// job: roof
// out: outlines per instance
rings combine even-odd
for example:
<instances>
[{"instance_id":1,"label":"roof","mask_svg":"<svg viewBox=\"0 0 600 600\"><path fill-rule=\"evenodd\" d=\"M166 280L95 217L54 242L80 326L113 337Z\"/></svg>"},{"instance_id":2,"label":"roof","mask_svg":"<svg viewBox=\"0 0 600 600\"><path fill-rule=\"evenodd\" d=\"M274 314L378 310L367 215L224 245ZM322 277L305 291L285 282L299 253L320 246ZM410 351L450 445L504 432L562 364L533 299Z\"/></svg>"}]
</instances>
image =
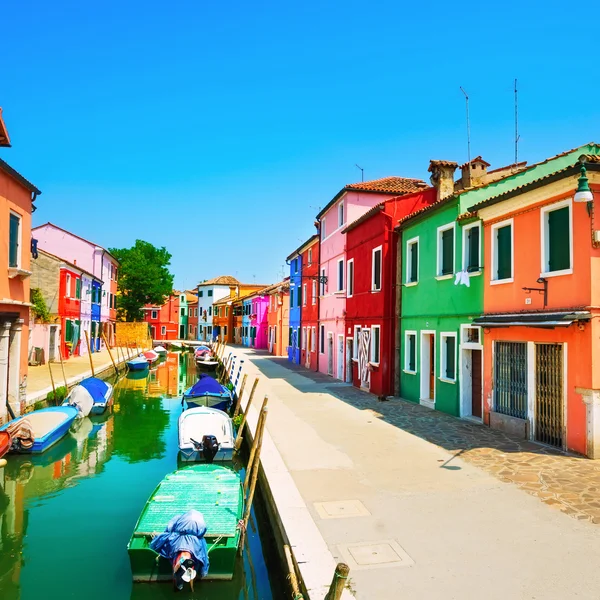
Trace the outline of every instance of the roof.
<instances>
[{"instance_id":1,"label":"roof","mask_svg":"<svg viewBox=\"0 0 600 600\"><path fill-rule=\"evenodd\" d=\"M38 196L42 193L35 185L30 182L19 173L7 163L4 160L0 159L0 170L4 171L8 175L14 179L29 191L37 196Z\"/></svg>"},{"instance_id":2,"label":"roof","mask_svg":"<svg viewBox=\"0 0 600 600\"><path fill-rule=\"evenodd\" d=\"M473 324L481 325L485 327L496 327L523 326L547 328L566 327L577 321L592 319L590 311L537 311L514 313L492 314L482 316L474 319Z\"/></svg>"},{"instance_id":3,"label":"roof","mask_svg":"<svg viewBox=\"0 0 600 600\"><path fill-rule=\"evenodd\" d=\"M431 172L433 166L446 167L451 167L456 168L458 167L458 163L454 161L440 160L430 160L430 164L427 171Z\"/></svg>"},{"instance_id":4,"label":"roof","mask_svg":"<svg viewBox=\"0 0 600 600\"><path fill-rule=\"evenodd\" d=\"M343 234L353 229L361 223L367 220L376 214L384 210L386 201L383 201L370 209L365 213L345 227L342 231Z\"/></svg>"},{"instance_id":5,"label":"roof","mask_svg":"<svg viewBox=\"0 0 600 600\"><path fill-rule=\"evenodd\" d=\"M483 160L481 156L479 155L470 161L464 162L466 163L461 164L459 168L463 169L465 167L470 164L472 165L476 163L481 163L485 165L487 167L492 166L487 161Z\"/></svg>"},{"instance_id":6,"label":"roof","mask_svg":"<svg viewBox=\"0 0 600 600\"><path fill-rule=\"evenodd\" d=\"M289 277L284 279L284 280L266 287L258 292L259 295L270 295L276 293L280 291L285 291L290 289L290 285Z\"/></svg>"},{"instance_id":7,"label":"roof","mask_svg":"<svg viewBox=\"0 0 600 600\"><path fill-rule=\"evenodd\" d=\"M459 194L453 194L443 199L439 200L416 211L404 217L398 221L398 227L401 227L410 221L419 217L425 213L435 210L441 206L444 206L454 200L456 200Z\"/></svg>"},{"instance_id":8,"label":"roof","mask_svg":"<svg viewBox=\"0 0 600 600\"><path fill-rule=\"evenodd\" d=\"M2 109L0 106L0 147L10 147L11 145L10 140L7 129L2 116Z\"/></svg>"},{"instance_id":9,"label":"roof","mask_svg":"<svg viewBox=\"0 0 600 600\"><path fill-rule=\"evenodd\" d=\"M93 279L102 283L105 283L101 279L89 272L75 264L68 261L62 258L44 250L38 248L38 254L43 254L48 256L68 266L68 267L88 276Z\"/></svg>"},{"instance_id":10,"label":"roof","mask_svg":"<svg viewBox=\"0 0 600 600\"><path fill-rule=\"evenodd\" d=\"M391 176L370 181L348 184L337 193L334 197L319 213L316 218L318 219L327 212L332 205L346 192L351 191L370 193L391 194L398 195L410 193L429 186L430 185L420 179Z\"/></svg>"},{"instance_id":11,"label":"roof","mask_svg":"<svg viewBox=\"0 0 600 600\"><path fill-rule=\"evenodd\" d=\"M318 241L319 237L318 234L312 235L309 239L304 242L295 250L288 256L286 260L289 260L293 258L310 245L311 245L315 242Z\"/></svg>"},{"instance_id":12,"label":"roof","mask_svg":"<svg viewBox=\"0 0 600 600\"><path fill-rule=\"evenodd\" d=\"M196 295L186 291L185 293L186 301L189 305L189 303L193 303L198 301L198 297Z\"/></svg>"},{"instance_id":13,"label":"roof","mask_svg":"<svg viewBox=\"0 0 600 600\"><path fill-rule=\"evenodd\" d=\"M235 277L228 275L222 275L212 279L200 282L197 286L220 285L238 285L241 283Z\"/></svg>"}]
</instances>

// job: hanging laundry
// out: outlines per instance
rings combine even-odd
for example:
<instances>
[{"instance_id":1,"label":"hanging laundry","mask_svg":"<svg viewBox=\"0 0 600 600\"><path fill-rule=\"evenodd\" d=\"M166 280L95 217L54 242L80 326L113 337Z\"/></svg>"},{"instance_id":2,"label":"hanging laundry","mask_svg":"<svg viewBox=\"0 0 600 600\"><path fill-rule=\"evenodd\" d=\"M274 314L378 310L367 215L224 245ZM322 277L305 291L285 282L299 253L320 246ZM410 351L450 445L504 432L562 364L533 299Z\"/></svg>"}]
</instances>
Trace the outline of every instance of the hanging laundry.
<instances>
[{"instance_id":1,"label":"hanging laundry","mask_svg":"<svg viewBox=\"0 0 600 600\"><path fill-rule=\"evenodd\" d=\"M456 273L455 281L455 285L461 284L470 287L470 278L468 272L469 271L464 270Z\"/></svg>"}]
</instances>

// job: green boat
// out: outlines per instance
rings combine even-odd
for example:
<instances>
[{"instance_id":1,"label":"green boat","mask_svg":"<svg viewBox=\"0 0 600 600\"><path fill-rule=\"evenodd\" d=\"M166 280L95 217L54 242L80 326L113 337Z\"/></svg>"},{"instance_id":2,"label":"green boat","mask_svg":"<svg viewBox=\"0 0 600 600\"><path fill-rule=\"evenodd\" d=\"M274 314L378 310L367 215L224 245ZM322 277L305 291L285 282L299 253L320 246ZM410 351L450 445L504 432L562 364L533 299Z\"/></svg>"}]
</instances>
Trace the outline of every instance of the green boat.
<instances>
[{"instance_id":1,"label":"green boat","mask_svg":"<svg viewBox=\"0 0 600 600\"><path fill-rule=\"evenodd\" d=\"M194 464L167 475L150 497L137 523L127 548L130 559L133 580L141 582L172 581L172 564L149 547L153 536L164 532L170 519L193 508L203 514L207 527L206 539L210 565L206 580L232 580L240 538L239 523L243 516L244 503L240 475L226 466L211 464Z\"/></svg>"}]
</instances>

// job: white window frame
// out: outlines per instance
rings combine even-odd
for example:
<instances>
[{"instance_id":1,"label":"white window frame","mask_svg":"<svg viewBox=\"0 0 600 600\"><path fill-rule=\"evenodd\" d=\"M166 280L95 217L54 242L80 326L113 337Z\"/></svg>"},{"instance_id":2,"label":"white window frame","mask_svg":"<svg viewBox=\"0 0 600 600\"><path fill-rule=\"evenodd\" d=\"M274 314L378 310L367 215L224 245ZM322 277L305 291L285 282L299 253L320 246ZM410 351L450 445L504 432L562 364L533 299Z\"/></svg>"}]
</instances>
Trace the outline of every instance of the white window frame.
<instances>
[{"instance_id":1,"label":"white window frame","mask_svg":"<svg viewBox=\"0 0 600 600\"><path fill-rule=\"evenodd\" d=\"M405 286L409 287L417 285L419 281L420 252L419 236L417 236L410 239L406 241L406 258L405 265L406 263L405 276ZM417 243L417 266L416 281L410 281L410 277L411 273L410 270L412 264L411 257L411 246Z\"/></svg>"},{"instance_id":2,"label":"white window frame","mask_svg":"<svg viewBox=\"0 0 600 600\"><path fill-rule=\"evenodd\" d=\"M347 260L346 267L346 280L347 294L347 298L353 297L354 293L354 258Z\"/></svg>"},{"instance_id":3,"label":"white window frame","mask_svg":"<svg viewBox=\"0 0 600 600\"><path fill-rule=\"evenodd\" d=\"M302 305L305 306L306 306L307 302L306 298L307 296L307 285L308 284L304 283L302 289Z\"/></svg>"},{"instance_id":4,"label":"white window frame","mask_svg":"<svg viewBox=\"0 0 600 600\"><path fill-rule=\"evenodd\" d=\"M325 339L325 327L322 323L320 326L319 334L320 332L319 343L319 353L323 355L325 355L326 348Z\"/></svg>"},{"instance_id":5,"label":"white window frame","mask_svg":"<svg viewBox=\"0 0 600 600\"><path fill-rule=\"evenodd\" d=\"M308 265L312 265L312 248L309 248L307 254L307 263Z\"/></svg>"},{"instance_id":6,"label":"white window frame","mask_svg":"<svg viewBox=\"0 0 600 600\"><path fill-rule=\"evenodd\" d=\"M573 252L573 221L572 198L557 202L541 208L540 213L541 241L540 252L541 266L540 277L553 277L572 274L574 261ZM570 268L557 271L549 271L549 246L548 223L548 213L565 207L569 207L569 234Z\"/></svg>"},{"instance_id":7,"label":"white window frame","mask_svg":"<svg viewBox=\"0 0 600 600\"><path fill-rule=\"evenodd\" d=\"M167 330L166 326L162 325L164 326L161 326L161 334L162 336L166 335Z\"/></svg>"},{"instance_id":8,"label":"white window frame","mask_svg":"<svg viewBox=\"0 0 600 600\"><path fill-rule=\"evenodd\" d=\"M495 285L508 283L512 283L514 280L514 219L511 218L506 220L496 223L491 226L491 238L490 242L491 246L491 263L490 285ZM511 225L511 278L497 279L497 252L496 233L497 229L507 226L507 225Z\"/></svg>"},{"instance_id":9,"label":"white window frame","mask_svg":"<svg viewBox=\"0 0 600 600\"><path fill-rule=\"evenodd\" d=\"M371 331L370 342L369 363L372 365L377 366L380 364L381 358L381 325L371 325L370 330ZM379 332L378 339L378 359L376 362L374 359L374 345L375 337L373 332L376 328Z\"/></svg>"},{"instance_id":10,"label":"white window frame","mask_svg":"<svg viewBox=\"0 0 600 600\"><path fill-rule=\"evenodd\" d=\"M72 277L70 273L66 273L65 286L66 290L65 291L65 297L70 299L71 295L71 285Z\"/></svg>"},{"instance_id":11,"label":"white window frame","mask_svg":"<svg viewBox=\"0 0 600 600\"><path fill-rule=\"evenodd\" d=\"M312 293L311 304L314 305L316 304L317 290L317 280L313 280L312 283Z\"/></svg>"},{"instance_id":12,"label":"white window frame","mask_svg":"<svg viewBox=\"0 0 600 600\"><path fill-rule=\"evenodd\" d=\"M440 358L439 363L440 367L439 374L439 380L448 383L456 383L457 378L458 356L457 332L441 332L439 336L440 344L439 354ZM455 354L454 361L454 378L452 379L446 377L447 356L446 351L446 345L445 340L448 338L454 338L454 350Z\"/></svg>"},{"instance_id":13,"label":"white window frame","mask_svg":"<svg viewBox=\"0 0 600 600\"><path fill-rule=\"evenodd\" d=\"M460 345L461 349L482 349L483 346L482 341L482 327L478 326L470 325L461 325L461 340ZM467 332L470 330L478 330L478 342L469 342L467 339Z\"/></svg>"},{"instance_id":14,"label":"white window frame","mask_svg":"<svg viewBox=\"0 0 600 600\"><path fill-rule=\"evenodd\" d=\"M192 324L189 324L188 327L188 334L192 334Z\"/></svg>"},{"instance_id":15,"label":"white window frame","mask_svg":"<svg viewBox=\"0 0 600 600\"><path fill-rule=\"evenodd\" d=\"M315 353L316 347L316 328L314 325L311 329L311 335L312 333L311 340L311 347L310 351Z\"/></svg>"},{"instance_id":16,"label":"white window frame","mask_svg":"<svg viewBox=\"0 0 600 600\"><path fill-rule=\"evenodd\" d=\"M449 279L454 277L455 272L456 254L455 250L456 242L456 238L455 221L437 228L437 250L436 273L436 280L442 280ZM453 229L453 248L452 274L442 274L442 234L446 231Z\"/></svg>"},{"instance_id":17,"label":"white window frame","mask_svg":"<svg viewBox=\"0 0 600 600\"><path fill-rule=\"evenodd\" d=\"M158 317L158 311L156 310L152 310L151 313L151 319L157 319Z\"/></svg>"},{"instance_id":18,"label":"white window frame","mask_svg":"<svg viewBox=\"0 0 600 600\"><path fill-rule=\"evenodd\" d=\"M383 259L382 245L372 249L372 253L371 284L371 292L380 292L382 288ZM379 251L380 253L380 271L379 278L380 284L379 288L375 288L375 254Z\"/></svg>"},{"instance_id":19,"label":"white window frame","mask_svg":"<svg viewBox=\"0 0 600 600\"><path fill-rule=\"evenodd\" d=\"M14 267L10 267L10 231L9 230L8 243L8 247L7 260L10 269L22 269L22 255L24 250L22 245L23 233L23 216L17 212L12 210L9 210L10 215L12 215L18 218L18 225L17 248L17 263ZM10 224L10 218L9 221Z\"/></svg>"},{"instance_id":20,"label":"white window frame","mask_svg":"<svg viewBox=\"0 0 600 600\"><path fill-rule=\"evenodd\" d=\"M404 349L404 353L405 357L404 364L404 372L408 374L416 375L418 371L417 363L418 359L418 355L417 340L418 338L416 330L405 330ZM408 340L409 336L414 336L415 344L415 369L411 371L409 364L409 347Z\"/></svg>"},{"instance_id":21,"label":"white window frame","mask_svg":"<svg viewBox=\"0 0 600 600\"><path fill-rule=\"evenodd\" d=\"M344 265L344 259L337 259L336 268L336 273L337 281L336 292L345 292L344 283L344 272L345 274ZM340 281L340 272L342 277L342 281ZM341 269L339 268L341 263Z\"/></svg>"},{"instance_id":22,"label":"white window frame","mask_svg":"<svg viewBox=\"0 0 600 600\"><path fill-rule=\"evenodd\" d=\"M467 271L468 263L467 251L469 247L468 244L468 236L467 232L471 229L478 227L479 229L479 236L478 261L479 267L478 271L468 272L469 277L473 276L477 276L482 273L483 265L482 248L483 250L483 232L482 223L479 221L462 227L462 271Z\"/></svg>"},{"instance_id":23,"label":"white window frame","mask_svg":"<svg viewBox=\"0 0 600 600\"><path fill-rule=\"evenodd\" d=\"M354 346L356 356L352 357L353 362L358 362L358 352L359 334L363 328L359 325L355 325L354 327L353 336L353 348Z\"/></svg>"},{"instance_id":24,"label":"white window frame","mask_svg":"<svg viewBox=\"0 0 600 600\"><path fill-rule=\"evenodd\" d=\"M321 241L325 240L326 236L326 220L325 216L321 218L320 225L320 237Z\"/></svg>"},{"instance_id":25,"label":"white window frame","mask_svg":"<svg viewBox=\"0 0 600 600\"><path fill-rule=\"evenodd\" d=\"M345 221L345 209L344 202L343 200L338 203L337 210L338 224L338 228L340 228L344 225Z\"/></svg>"},{"instance_id":26,"label":"white window frame","mask_svg":"<svg viewBox=\"0 0 600 600\"><path fill-rule=\"evenodd\" d=\"M302 350L306 350L306 338L307 328L305 327L302 328L302 333L301 348Z\"/></svg>"}]
</instances>

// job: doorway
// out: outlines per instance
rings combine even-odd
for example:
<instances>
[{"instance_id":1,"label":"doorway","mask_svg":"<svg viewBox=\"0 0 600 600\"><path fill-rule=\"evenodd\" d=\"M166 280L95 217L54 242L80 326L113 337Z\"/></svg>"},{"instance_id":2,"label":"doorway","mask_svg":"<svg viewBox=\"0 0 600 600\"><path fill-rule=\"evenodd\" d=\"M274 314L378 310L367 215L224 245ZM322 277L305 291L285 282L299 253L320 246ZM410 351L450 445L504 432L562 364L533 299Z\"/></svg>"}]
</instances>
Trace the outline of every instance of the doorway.
<instances>
[{"instance_id":1,"label":"doorway","mask_svg":"<svg viewBox=\"0 0 600 600\"><path fill-rule=\"evenodd\" d=\"M344 335L338 335L338 341L337 364L337 379L344 381Z\"/></svg>"},{"instance_id":2,"label":"doorway","mask_svg":"<svg viewBox=\"0 0 600 600\"><path fill-rule=\"evenodd\" d=\"M353 383L352 363L353 359L353 338L347 338L346 343L346 382Z\"/></svg>"},{"instance_id":3,"label":"doorway","mask_svg":"<svg viewBox=\"0 0 600 600\"><path fill-rule=\"evenodd\" d=\"M56 337L57 326L50 326L49 337L49 352L48 361L51 362L55 360L56 356Z\"/></svg>"},{"instance_id":4,"label":"doorway","mask_svg":"<svg viewBox=\"0 0 600 600\"><path fill-rule=\"evenodd\" d=\"M428 406L433 408L435 403L435 375L436 363L435 340L435 331L421 331L421 367L420 398L421 404Z\"/></svg>"},{"instance_id":5,"label":"doorway","mask_svg":"<svg viewBox=\"0 0 600 600\"><path fill-rule=\"evenodd\" d=\"M185 339L185 325L180 325L179 328L179 339Z\"/></svg>"},{"instance_id":6,"label":"doorway","mask_svg":"<svg viewBox=\"0 0 600 600\"><path fill-rule=\"evenodd\" d=\"M483 364L482 351L480 348L468 348L462 350L462 363L460 384L461 386L461 416L481 420L483 412L483 391L482 362Z\"/></svg>"},{"instance_id":7,"label":"doorway","mask_svg":"<svg viewBox=\"0 0 600 600\"><path fill-rule=\"evenodd\" d=\"M333 345L333 333L329 332L328 333L328 375L333 376L333 367L334 359L333 354L334 350Z\"/></svg>"},{"instance_id":8,"label":"doorway","mask_svg":"<svg viewBox=\"0 0 600 600\"><path fill-rule=\"evenodd\" d=\"M370 329L361 329L358 334L358 367L360 383L360 387L368 392L370 389L370 366L369 362L370 344Z\"/></svg>"},{"instance_id":9,"label":"doorway","mask_svg":"<svg viewBox=\"0 0 600 600\"><path fill-rule=\"evenodd\" d=\"M311 328L307 326L306 330L305 353L305 366L308 370L310 367L310 351L313 343L312 336Z\"/></svg>"},{"instance_id":10,"label":"doorway","mask_svg":"<svg viewBox=\"0 0 600 600\"><path fill-rule=\"evenodd\" d=\"M564 410L563 355L563 348L562 344L544 343L537 343L535 347L535 440L558 448L563 448Z\"/></svg>"}]
</instances>

